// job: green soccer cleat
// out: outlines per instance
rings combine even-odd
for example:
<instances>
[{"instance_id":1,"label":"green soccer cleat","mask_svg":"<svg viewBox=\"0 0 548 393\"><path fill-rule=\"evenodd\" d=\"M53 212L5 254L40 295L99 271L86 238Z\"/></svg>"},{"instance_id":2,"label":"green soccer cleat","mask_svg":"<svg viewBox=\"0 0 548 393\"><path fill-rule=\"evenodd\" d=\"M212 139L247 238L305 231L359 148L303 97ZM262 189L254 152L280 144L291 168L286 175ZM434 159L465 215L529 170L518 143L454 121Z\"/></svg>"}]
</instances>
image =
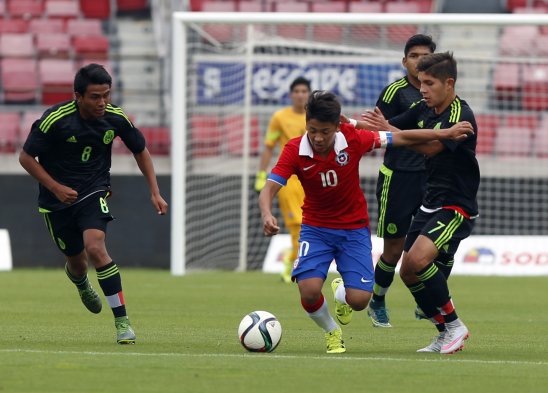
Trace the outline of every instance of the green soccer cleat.
<instances>
[{"instance_id":1,"label":"green soccer cleat","mask_svg":"<svg viewBox=\"0 0 548 393\"><path fill-rule=\"evenodd\" d=\"M87 280L87 285L85 289L78 289L79 295L82 302L89 311L96 314L100 313L102 309L102 304L101 299L97 292L93 288Z\"/></svg>"},{"instance_id":2,"label":"green soccer cleat","mask_svg":"<svg viewBox=\"0 0 548 393\"><path fill-rule=\"evenodd\" d=\"M285 283L291 283L292 281L292 276L293 262L290 258L290 252L286 251L284 256L283 259L283 271L281 274L281 280Z\"/></svg>"},{"instance_id":3,"label":"green soccer cleat","mask_svg":"<svg viewBox=\"0 0 548 393\"><path fill-rule=\"evenodd\" d=\"M384 302L376 302L371 300L367 309L367 312L372 321L374 327L390 328L392 326L389 321L388 311L387 310Z\"/></svg>"},{"instance_id":4,"label":"green soccer cleat","mask_svg":"<svg viewBox=\"0 0 548 393\"><path fill-rule=\"evenodd\" d=\"M115 317L115 325L117 332L117 344L135 344L136 337L134 332L130 324L130 322L127 316L121 317Z\"/></svg>"},{"instance_id":5,"label":"green soccer cleat","mask_svg":"<svg viewBox=\"0 0 548 393\"><path fill-rule=\"evenodd\" d=\"M330 332L325 333L327 351L325 351L329 354L342 353L347 352L342 337L342 331L339 327Z\"/></svg>"},{"instance_id":6,"label":"green soccer cleat","mask_svg":"<svg viewBox=\"0 0 548 393\"><path fill-rule=\"evenodd\" d=\"M337 319L342 325L346 325L350 323L352 318L353 309L347 304L341 303L335 298L335 294L337 289L339 285L344 285L342 278L336 278L331 282L331 287L333 292L335 303L335 312Z\"/></svg>"}]
</instances>

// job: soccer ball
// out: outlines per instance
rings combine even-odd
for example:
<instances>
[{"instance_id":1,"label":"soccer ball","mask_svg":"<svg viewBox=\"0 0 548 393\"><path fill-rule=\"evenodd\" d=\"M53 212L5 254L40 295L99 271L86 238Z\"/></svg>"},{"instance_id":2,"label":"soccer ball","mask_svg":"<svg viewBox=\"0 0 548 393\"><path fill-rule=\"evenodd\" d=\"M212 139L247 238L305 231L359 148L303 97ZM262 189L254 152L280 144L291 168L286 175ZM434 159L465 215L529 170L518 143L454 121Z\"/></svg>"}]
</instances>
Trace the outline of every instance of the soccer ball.
<instances>
[{"instance_id":1,"label":"soccer ball","mask_svg":"<svg viewBox=\"0 0 548 393\"><path fill-rule=\"evenodd\" d=\"M251 352L272 352L278 345L281 339L282 332L282 328L280 323L274 315L265 311L255 311L248 314L241 320L238 331L240 342L245 349Z\"/></svg>"}]
</instances>

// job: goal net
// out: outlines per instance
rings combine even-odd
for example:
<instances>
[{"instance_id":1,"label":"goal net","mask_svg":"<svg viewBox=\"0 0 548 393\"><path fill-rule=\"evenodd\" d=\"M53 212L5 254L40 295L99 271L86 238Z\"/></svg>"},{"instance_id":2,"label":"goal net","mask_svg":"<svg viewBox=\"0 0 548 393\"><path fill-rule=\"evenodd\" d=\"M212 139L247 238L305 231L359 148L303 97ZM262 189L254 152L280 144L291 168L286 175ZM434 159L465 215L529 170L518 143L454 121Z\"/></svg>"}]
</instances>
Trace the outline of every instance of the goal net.
<instances>
[{"instance_id":1,"label":"goal net","mask_svg":"<svg viewBox=\"0 0 548 393\"><path fill-rule=\"evenodd\" d=\"M180 12L173 15L172 110L172 201L171 264L173 274L184 274L186 269L253 269L262 265L269 239L264 238L253 183L267 125L273 112L289 104L288 91L290 82L300 75L311 80L313 89L329 89L341 99L344 114L355 116L373 107L382 88L404 74L401 62L405 41L415 33L430 34L438 44L438 51L452 51L458 63L457 93L474 109L479 129L477 152L482 175L479 196L480 215L474 231L475 235L548 235L548 40L548 16L527 14L512 15L406 14L194 13ZM365 155L361 168L362 185L368 201L372 233L376 230L377 210L375 186L382 153Z\"/></svg>"}]
</instances>

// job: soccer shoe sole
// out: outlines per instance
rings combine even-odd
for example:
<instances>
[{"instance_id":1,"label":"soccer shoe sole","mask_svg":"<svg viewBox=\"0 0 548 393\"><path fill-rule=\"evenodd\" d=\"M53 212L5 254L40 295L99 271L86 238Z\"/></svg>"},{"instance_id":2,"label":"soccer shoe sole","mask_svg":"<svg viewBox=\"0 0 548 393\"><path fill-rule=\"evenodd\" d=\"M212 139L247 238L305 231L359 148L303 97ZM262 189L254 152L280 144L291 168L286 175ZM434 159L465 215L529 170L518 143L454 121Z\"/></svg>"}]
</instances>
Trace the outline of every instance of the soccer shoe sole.
<instances>
[{"instance_id":1,"label":"soccer shoe sole","mask_svg":"<svg viewBox=\"0 0 548 393\"><path fill-rule=\"evenodd\" d=\"M131 345L135 344L136 339L120 339L122 340L117 340L117 343L121 345Z\"/></svg>"}]
</instances>

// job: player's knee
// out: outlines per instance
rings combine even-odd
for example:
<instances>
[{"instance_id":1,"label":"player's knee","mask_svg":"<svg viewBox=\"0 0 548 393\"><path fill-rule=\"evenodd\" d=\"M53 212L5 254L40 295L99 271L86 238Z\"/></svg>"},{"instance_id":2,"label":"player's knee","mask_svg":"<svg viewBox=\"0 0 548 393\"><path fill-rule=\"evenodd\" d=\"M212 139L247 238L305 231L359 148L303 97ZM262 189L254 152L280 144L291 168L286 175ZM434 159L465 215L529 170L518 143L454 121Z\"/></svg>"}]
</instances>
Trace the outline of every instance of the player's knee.
<instances>
[{"instance_id":1,"label":"player's knee","mask_svg":"<svg viewBox=\"0 0 548 393\"><path fill-rule=\"evenodd\" d=\"M356 311L360 311L366 308L372 295L371 292L363 291L355 291L357 292L348 293L347 291L346 300L349 306L350 305L352 309Z\"/></svg>"},{"instance_id":2,"label":"player's knee","mask_svg":"<svg viewBox=\"0 0 548 393\"><path fill-rule=\"evenodd\" d=\"M321 292L316 293L310 292L306 292L308 293L301 293L301 303L304 305L313 305L318 303L321 297Z\"/></svg>"},{"instance_id":3,"label":"player's knee","mask_svg":"<svg viewBox=\"0 0 548 393\"><path fill-rule=\"evenodd\" d=\"M399 271L400 276L403 282L407 284L412 283L416 281L416 276L415 271L412 267L412 261L410 261L408 255L405 255Z\"/></svg>"},{"instance_id":4,"label":"player's knee","mask_svg":"<svg viewBox=\"0 0 548 393\"><path fill-rule=\"evenodd\" d=\"M89 242L91 243L85 245L86 252L91 260L94 261L100 261L104 259L106 255L106 251L104 243L96 241L92 242Z\"/></svg>"}]
</instances>

